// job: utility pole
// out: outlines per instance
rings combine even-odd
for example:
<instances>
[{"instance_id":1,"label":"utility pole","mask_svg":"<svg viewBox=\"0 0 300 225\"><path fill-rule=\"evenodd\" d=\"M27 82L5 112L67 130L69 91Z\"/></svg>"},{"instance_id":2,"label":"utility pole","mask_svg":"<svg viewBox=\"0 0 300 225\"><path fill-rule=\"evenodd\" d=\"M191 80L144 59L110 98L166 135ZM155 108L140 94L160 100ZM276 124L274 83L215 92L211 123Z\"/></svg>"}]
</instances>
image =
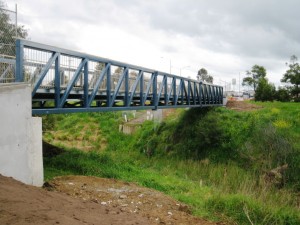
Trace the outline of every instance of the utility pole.
<instances>
[{"instance_id":1,"label":"utility pole","mask_svg":"<svg viewBox=\"0 0 300 225\"><path fill-rule=\"evenodd\" d=\"M15 32L16 40L18 37L18 31L17 33L18 27L17 28L18 22L17 23L18 18L17 5L17 4L15 4L15 15L16 13L15 17L16 15L15 24Z\"/></svg>"}]
</instances>

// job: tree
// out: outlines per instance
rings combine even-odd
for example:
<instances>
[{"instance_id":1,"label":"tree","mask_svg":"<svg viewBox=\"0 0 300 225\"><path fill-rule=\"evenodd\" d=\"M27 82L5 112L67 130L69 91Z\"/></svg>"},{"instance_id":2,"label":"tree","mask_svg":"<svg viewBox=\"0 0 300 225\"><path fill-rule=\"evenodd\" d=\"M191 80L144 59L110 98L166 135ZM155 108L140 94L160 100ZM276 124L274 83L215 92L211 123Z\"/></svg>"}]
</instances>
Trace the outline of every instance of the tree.
<instances>
[{"instance_id":1,"label":"tree","mask_svg":"<svg viewBox=\"0 0 300 225\"><path fill-rule=\"evenodd\" d=\"M274 85L269 83L267 79L268 78L262 77L258 80L257 85L257 87L255 93L255 101L273 101L275 97L276 90Z\"/></svg>"},{"instance_id":2,"label":"tree","mask_svg":"<svg viewBox=\"0 0 300 225\"><path fill-rule=\"evenodd\" d=\"M246 76L243 80L243 81L242 85L245 86L245 85L253 87L254 91L256 91L256 86L257 88L260 79L266 77L266 70L263 66L255 65L254 65L251 70L252 71L246 71L247 78Z\"/></svg>"},{"instance_id":3,"label":"tree","mask_svg":"<svg viewBox=\"0 0 300 225\"><path fill-rule=\"evenodd\" d=\"M95 68L95 69L98 73L104 69L105 67L105 63L97 62Z\"/></svg>"},{"instance_id":4,"label":"tree","mask_svg":"<svg viewBox=\"0 0 300 225\"><path fill-rule=\"evenodd\" d=\"M208 83L213 83L213 78L212 76L208 74L207 70L205 68L201 68L198 72L197 77L198 80L204 81Z\"/></svg>"},{"instance_id":5,"label":"tree","mask_svg":"<svg viewBox=\"0 0 300 225\"><path fill-rule=\"evenodd\" d=\"M279 88L276 92L275 99L282 102L289 102L290 100L290 93L289 95L290 91L286 88Z\"/></svg>"},{"instance_id":6,"label":"tree","mask_svg":"<svg viewBox=\"0 0 300 225\"><path fill-rule=\"evenodd\" d=\"M289 68L283 76L284 77L280 80L283 82L290 83L294 86L291 87L291 94L295 99L295 101L300 101L300 65L299 65L297 57L294 55L290 57L290 63L288 64L287 62L287 64Z\"/></svg>"},{"instance_id":7,"label":"tree","mask_svg":"<svg viewBox=\"0 0 300 225\"><path fill-rule=\"evenodd\" d=\"M0 49L0 53L1 55L5 55L14 56L15 54L15 44L16 34L19 38L23 38L25 39L28 35L27 30L23 27L25 26L16 26L14 22L15 21L11 21L10 17L6 10L5 11L6 6L3 1L0 0L0 25L1 29L0 34L0 44L1 42Z\"/></svg>"}]
</instances>

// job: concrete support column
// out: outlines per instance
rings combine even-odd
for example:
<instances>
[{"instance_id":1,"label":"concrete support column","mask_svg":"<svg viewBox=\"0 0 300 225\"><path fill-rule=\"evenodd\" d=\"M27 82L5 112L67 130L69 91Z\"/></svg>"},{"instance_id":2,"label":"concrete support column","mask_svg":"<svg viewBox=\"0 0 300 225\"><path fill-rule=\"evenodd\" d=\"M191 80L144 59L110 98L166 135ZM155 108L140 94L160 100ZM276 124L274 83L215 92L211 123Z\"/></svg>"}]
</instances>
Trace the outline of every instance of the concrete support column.
<instances>
[{"instance_id":1,"label":"concrete support column","mask_svg":"<svg viewBox=\"0 0 300 225\"><path fill-rule=\"evenodd\" d=\"M43 169L42 146L42 119L37 117L32 117L31 87L27 84L21 83L15 84L0 84L0 174L11 177L24 183L36 186L43 186Z\"/></svg>"}]
</instances>

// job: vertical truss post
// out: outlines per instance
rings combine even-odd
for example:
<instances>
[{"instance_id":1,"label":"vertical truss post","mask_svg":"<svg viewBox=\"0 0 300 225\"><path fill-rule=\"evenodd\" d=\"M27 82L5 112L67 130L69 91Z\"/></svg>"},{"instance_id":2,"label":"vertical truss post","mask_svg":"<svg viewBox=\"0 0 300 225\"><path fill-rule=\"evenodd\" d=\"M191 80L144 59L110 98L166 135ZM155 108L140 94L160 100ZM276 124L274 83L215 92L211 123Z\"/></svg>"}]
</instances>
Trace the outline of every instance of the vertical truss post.
<instances>
[{"instance_id":1,"label":"vertical truss post","mask_svg":"<svg viewBox=\"0 0 300 225\"><path fill-rule=\"evenodd\" d=\"M208 97L206 84L203 84L203 98L204 100L203 102L206 106L208 99L207 101Z\"/></svg>"},{"instance_id":2,"label":"vertical truss post","mask_svg":"<svg viewBox=\"0 0 300 225\"><path fill-rule=\"evenodd\" d=\"M111 64L107 70L107 85L106 89L108 90L106 90L107 94L106 106L109 107L111 104Z\"/></svg>"},{"instance_id":3,"label":"vertical truss post","mask_svg":"<svg viewBox=\"0 0 300 225\"><path fill-rule=\"evenodd\" d=\"M199 100L200 102L199 103L201 107L202 105L203 100L202 102L203 96L202 83L201 81L199 84Z\"/></svg>"},{"instance_id":4,"label":"vertical truss post","mask_svg":"<svg viewBox=\"0 0 300 225\"><path fill-rule=\"evenodd\" d=\"M193 96L194 105L197 105L197 98L196 100L197 96L197 87L196 82L193 82L194 87L194 91Z\"/></svg>"},{"instance_id":5,"label":"vertical truss post","mask_svg":"<svg viewBox=\"0 0 300 225\"><path fill-rule=\"evenodd\" d=\"M221 88L217 87L217 104L220 104L221 100L220 95L220 89Z\"/></svg>"},{"instance_id":6,"label":"vertical truss post","mask_svg":"<svg viewBox=\"0 0 300 225\"><path fill-rule=\"evenodd\" d=\"M212 86L213 90L214 95L213 93L214 97L213 103L216 104L217 102L217 91L216 87Z\"/></svg>"},{"instance_id":7,"label":"vertical truss post","mask_svg":"<svg viewBox=\"0 0 300 225\"><path fill-rule=\"evenodd\" d=\"M185 86L184 81L181 77L180 83L181 81L181 88L180 86L181 94L181 105L183 105L184 91L184 84Z\"/></svg>"},{"instance_id":8,"label":"vertical truss post","mask_svg":"<svg viewBox=\"0 0 300 225\"><path fill-rule=\"evenodd\" d=\"M55 107L58 108L60 103L60 83L61 85L60 77L61 79L60 74L60 55L59 53L55 61L55 78L54 82L55 88Z\"/></svg>"},{"instance_id":9,"label":"vertical truss post","mask_svg":"<svg viewBox=\"0 0 300 225\"><path fill-rule=\"evenodd\" d=\"M219 100L218 89L217 87L214 87L215 97L215 104L219 104Z\"/></svg>"},{"instance_id":10,"label":"vertical truss post","mask_svg":"<svg viewBox=\"0 0 300 225\"><path fill-rule=\"evenodd\" d=\"M215 101L214 97L215 97L214 91L214 87L212 86L210 86L211 94L211 104L214 104L214 99Z\"/></svg>"},{"instance_id":11,"label":"vertical truss post","mask_svg":"<svg viewBox=\"0 0 300 225\"><path fill-rule=\"evenodd\" d=\"M157 101L158 103L157 98L157 80L158 72L154 72L153 75L154 76L153 83L153 95L152 102L155 110L156 110L158 105Z\"/></svg>"},{"instance_id":12,"label":"vertical truss post","mask_svg":"<svg viewBox=\"0 0 300 225\"><path fill-rule=\"evenodd\" d=\"M173 89L173 105L177 105L177 96L176 83L176 79L177 78L173 77L173 83L172 81Z\"/></svg>"},{"instance_id":13,"label":"vertical truss post","mask_svg":"<svg viewBox=\"0 0 300 225\"><path fill-rule=\"evenodd\" d=\"M204 104L207 105L208 103L209 96L208 93L207 84L203 84L203 90L204 100Z\"/></svg>"},{"instance_id":14,"label":"vertical truss post","mask_svg":"<svg viewBox=\"0 0 300 225\"><path fill-rule=\"evenodd\" d=\"M211 97L210 92L210 87L207 83L205 86L205 89L207 90L205 90L207 94L207 104L210 104L210 95Z\"/></svg>"},{"instance_id":15,"label":"vertical truss post","mask_svg":"<svg viewBox=\"0 0 300 225\"><path fill-rule=\"evenodd\" d=\"M212 94L211 85L207 85L208 87L209 99L208 104L211 104L212 102Z\"/></svg>"},{"instance_id":16,"label":"vertical truss post","mask_svg":"<svg viewBox=\"0 0 300 225\"><path fill-rule=\"evenodd\" d=\"M144 73L145 72L141 71L140 84L140 98L139 96L140 100L140 105L144 106L144 100L143 102L144 96Z\"/></svg>"},{"instance_id":17,"label":"vertical truss post","mask_svg":"<svg viewBox=\"0 0 300 225\"><path fill-rule=\"evenodd\" d=\"M220 88L216 87L216 97L217 95L216 100L217 98L216 103L216 104L220 104L220 94L219 89Z\"/></svg>"},{"instance_id":18,"label":"vertical truss post","mask_svg":"<svg viewBox=\"0 0 300 225\"><path fill-rule=\"evenodd\" d=\"M224 97L223 93L224 94L222 86L221 88L220 86L221 92L220 96L221 94L221 104L223 104Z\"/></svg>"},{"instance_id":19,"label":"vertical truss post","mask_svg":"<svg viewBox=\"0 0 300 225\"><path fill-rule=\"evenodd\" d=\"M164 93L165 105L168 105L169 98L168 97L168 86L167 82L168 80L168 76L165 75L165 78L163 86L164 84Z\"/></svg>"},{"instance_id":20,"label":"vertical truss post","mask_svg":"<svg viewBox=\"0 0 300 225\"><path fill-rule=\"evenodd\" d=\"M196 105L201 105L200 90L200 85L197 83L195 83L196 92L197 96L196 94L196 99L195 102L196 100Z\"/></svg>"},{"instance_id":21,"label":"vertical truss post","mask_svg":"<svg viewBox=\"0 0 300 225\"><path fill-rule=\"evenodd\" d=\"M128 68L126 69L125 70L125 75L124 73L125 78L124 76L125 80L125 89L124 100L124 104L127 108L128 107L130 106L129 97L129 72Z\"/></svg>"},{"instance_id":22,"label":"vertical truss post","mask_svg":"<svg viewBox=\"0 0 300 225\"><path fill-rule=\"evenodd\" d=\"M16 40L16 78L16 82L23 82L24 80L23 66L24 52L24 48L23 44L21 40Z\"/></svg>"},{"instance_id":23,"label":"vertical truss post","mask_svg":"<svg viewBox=\"0 0 300 225\"><path fill-rule=\"evenodd\" d=\"M84 91L83 96L83 103L84 107L89 107L88 100L89 95L88 90L89 86L88 83L88 79L89 71L88 73L89 67L89 61L87 61L84 66L84 78L83 87Z\"/></svg>"},{"instance_id":24,"label":"vertical truss post","mask_svg":"<svg viewBox=\"0 0 300 225\"><path fill-rule=\"evenodd\" d=\"M189 79L188 82L188 89L187 100L187 104L190 105L190 100L191 94L190 96L191 90L191 84Z\"/></svg>"},{"instance_id":25,"label":"vertical truss post","mask_svg":"<svg viewBox=\"0 0 300 225\"><path fill-rule=\"evenodd\" d=\"M177 78L173 77L172 86L173 84L173 105L177 105L177 96L176 83L176 79Z\"/></svg>"}]
</instances>

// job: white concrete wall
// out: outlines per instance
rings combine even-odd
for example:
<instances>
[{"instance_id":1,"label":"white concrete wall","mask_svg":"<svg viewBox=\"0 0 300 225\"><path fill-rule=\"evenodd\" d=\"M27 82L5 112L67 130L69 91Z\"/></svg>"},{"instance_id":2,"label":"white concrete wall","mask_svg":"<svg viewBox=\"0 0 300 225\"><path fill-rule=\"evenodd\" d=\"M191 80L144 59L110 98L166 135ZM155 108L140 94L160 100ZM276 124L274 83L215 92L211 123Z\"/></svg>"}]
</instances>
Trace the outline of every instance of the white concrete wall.
<instances>
[{"instance_id":1,"label":"white concrete wall","mask_svg":"<svg viewBox=\"0 0 300 225\"><path fill-rule=\"evenodd\" d=\"M42 186L43 182L42 139L42 122L41 118L33 118L31 115L31 87L27 84L0 84L0 174L11 177L24 183L36 186Z\"/></svg>"}]
</instances>

